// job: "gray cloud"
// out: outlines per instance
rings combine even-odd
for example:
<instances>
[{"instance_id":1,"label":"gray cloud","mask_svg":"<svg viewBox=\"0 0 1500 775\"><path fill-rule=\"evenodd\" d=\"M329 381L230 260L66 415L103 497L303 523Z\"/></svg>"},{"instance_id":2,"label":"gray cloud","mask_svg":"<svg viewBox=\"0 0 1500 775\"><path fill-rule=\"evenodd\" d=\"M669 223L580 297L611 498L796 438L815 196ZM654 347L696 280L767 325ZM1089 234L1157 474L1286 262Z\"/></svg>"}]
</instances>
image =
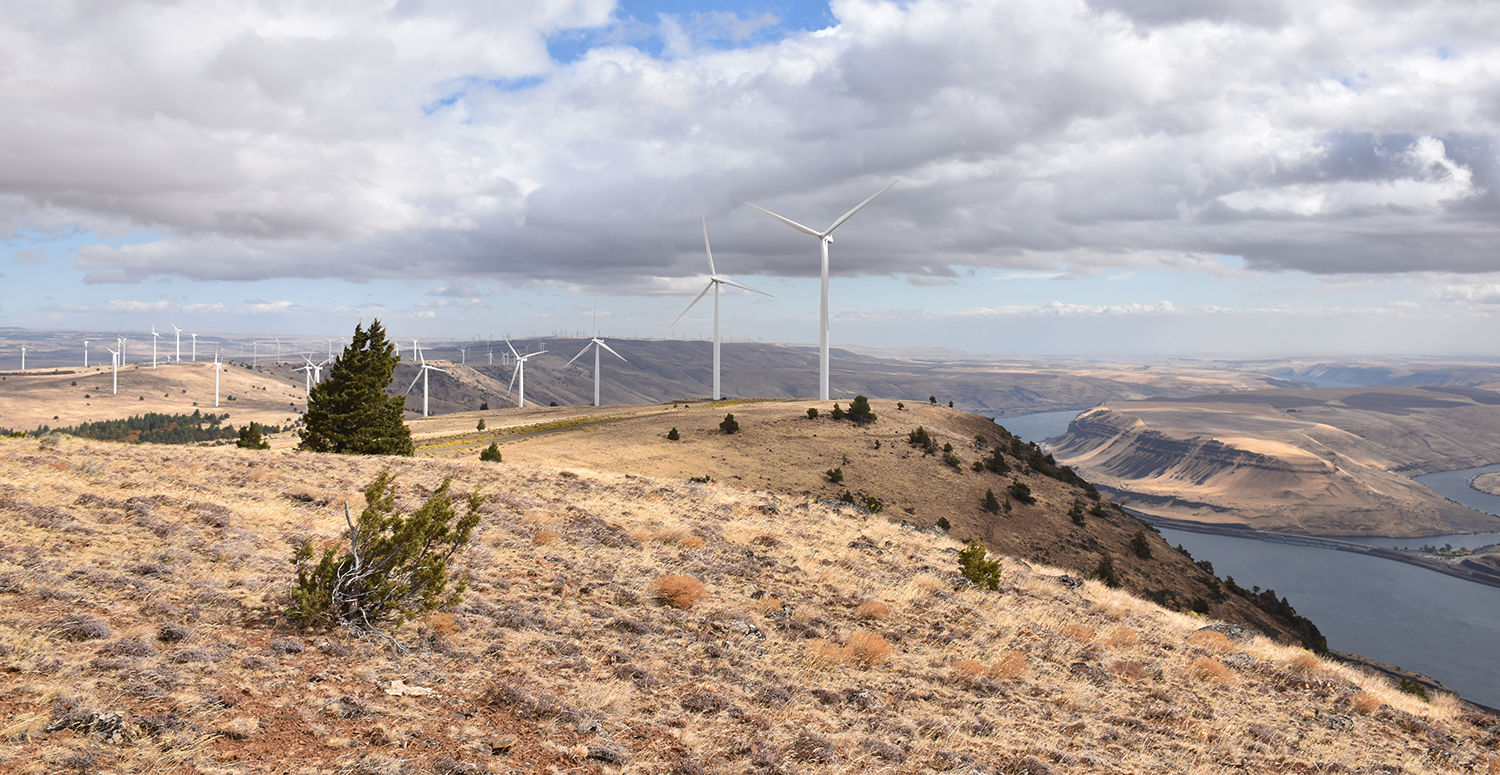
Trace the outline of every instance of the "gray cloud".
<instances>
[{"instance_id":1,"label":"gray cloud","mask_svg":"<svg viewBox=\"0 0 1500 775\"><path fill-rule=\"evenodd\" d=\"M479 285L548 283L629 293L662 293L704 273L699 217L707 215L721 271L743 277L816 275L817 243L742 205L747 200L819 229L894 178L903 181L840 229L832 253L833 272L939 280L963 266L1089 272L1209 266L1213 254L1240 255L1251 270L1329 273L1480 272L1492 269L1500 221L1495 189L1500 95L1489 76L1500 63L1500 9L1492 4L1279 3L1214 0L1091 0L1088 4L835 1L836 28L764 41L767 18L712 15L656 20L668 52L657 58L608 35L611 19L609 2L581 0L540 5L400 3L384 14L353 3L299 11L268 3L242 15L229 5L9 8L0 63L0 179L0 227L158 232L162 240L122 247L86 246L74 259L89 283L130 283L157 276L236 281L281 277L472 279L432 293L474 299ZM547 39L598 29L602 44L567 66L547 57ZM727 36L751 41L726 51L707 43Z\"/></svg>"}]
</instances>

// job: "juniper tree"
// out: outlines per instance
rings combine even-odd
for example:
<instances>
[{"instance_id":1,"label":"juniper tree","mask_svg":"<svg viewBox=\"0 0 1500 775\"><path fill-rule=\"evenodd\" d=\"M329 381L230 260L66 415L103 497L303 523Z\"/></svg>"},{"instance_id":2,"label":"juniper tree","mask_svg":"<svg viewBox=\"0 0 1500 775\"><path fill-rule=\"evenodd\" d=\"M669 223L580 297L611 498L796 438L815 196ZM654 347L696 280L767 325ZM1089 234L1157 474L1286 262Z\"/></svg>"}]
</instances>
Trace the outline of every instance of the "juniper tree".
<instances>
[{"instance_id":1,"label":"juniper tree","mask_svg":"<svg viewBox=\"0 0 1500 775\"><path fill-rule=\"evenodd\" d=\"M327 380L312 387L299 449L322 452L413 456L414 448L409 429L403 420L405 396L385 394L399 360L379 321L374 320L368 330L357 324L351 341L332 365Z\"/></svg>"},{"instance_id":2,"label":"juniper tree","mask_svg":"<svg viewBox=\"0 0 1500 775\"><path fill-rule=\"evenodd\" d=\"M857 395L853 400L847 412L847 416L850 421L858 425L862 425L874 422L878 418L871 409L868 399L862 395Z\"/></svg>"}]
</instances>

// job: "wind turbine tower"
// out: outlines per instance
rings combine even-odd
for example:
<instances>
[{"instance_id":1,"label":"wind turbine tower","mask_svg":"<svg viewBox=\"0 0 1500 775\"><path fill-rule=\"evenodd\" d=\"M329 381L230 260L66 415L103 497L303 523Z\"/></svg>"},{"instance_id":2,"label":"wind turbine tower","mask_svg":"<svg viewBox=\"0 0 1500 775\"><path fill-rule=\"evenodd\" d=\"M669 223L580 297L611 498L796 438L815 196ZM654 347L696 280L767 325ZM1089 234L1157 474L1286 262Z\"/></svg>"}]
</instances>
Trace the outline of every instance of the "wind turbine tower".
<instances>
[{"instance_id":1,"label":"wind turbine tower","mask_svg":"<svg viewBox=\"0 0 1500 775\"><path fill-rule=\"evenodd\" d=\"M84 349L84 362L83 364L84 368L88 368L88 348L89 340L82 340Z\"/></svg>"},{"instance_id":2,"label":"wind turbine tower","mask_svg":"<svg viewBox=\"0 0 1500 775\"><path fill-rule=\"evenodd\" d=\"M720 285L728 285L768 296L772 295L716 274L704 218L704 226L705 248L710 269L709 282L705 287L673 322L673 327L711 288L714 294L713 355L713 401L721 400L721 345L719 319L720 299Z\"/></svg>"},{"instance_id":3,"label":"wind turbine tower","mask_svg":"<svg viewBox=\"0 0 1500 775\"><path fill-rule=\"evenodd\" d=\"M170 324L174 328L175 334L175 362L180 363L180 336L182 329L174 324Z\"/></svg>"},{"instance_id":4,"label":"wind turbine tower","mask_svg":"<svg viewBox=\"0 0 1500 775\"><path fill-rule=\"evenodd\" d=\"M594 347L594 395L593 406L601 406L600 397L600 384L601 380L600 363L600 348L607 350L623 361L628 362L598 337L597 326L597 302L595 302L594 310L593 339L572 359L565 365L570 365L590 349Z\"/></svg>"},{"instance_id":5,"label":"wind turbine tower","mask_svg":"<svg viewBox=\"0 0 1500 775\"><path fill-rule=\"evenodd\" d=\"M424 387L423 410L422 417L429 417L429 408L428 379L430 371L436 371L442 373L447 373L446 371L437 367L425 363L425 359L419 349L417 353L420 363L419 374L414 379L408 389L408 393L416 383L417 379L421 379Z\"/></svg>"},{"instance_id":6,"label":"wind turbine tower","mask_svg":"<svg viewBox=\"0 0 1500 775\"><path fill-rule=\"evenodd\" d=\"M196 363L196 339L198 335L196 332L189 334L192 338L192 361ZM216 362L217 360L217 350L216 352Z\"/></svg>"},{"instance_id":7,"label":"wind turbine tower","mask_svg":"<svg viewBox=\"0 0 1500 775\"><path fill-rule=\"evenodd\" d=\"M507 338L506 343L512 354L515 365L511 382L507 388L507 395L509 395L511 387L515 385L519 376L519 397L518 408L525 408L524 375L525 363L529 358L543 354L548 351L543 350L523 356L516 352L513 346Z\"/></svg>"},{"instance_id":8,"label":"wind turbine tower","mask_svg":"<svg viewBox=\"0 0 1500 775\"><path fill-rule=\"evenodd\" d=\"M857 205L835 221L832 225L822 232L817 231L765 209L750 203L746 203L796 230L820 239L822 264L821 281L820 314L820 400L829 400L829 346L828 342L829 322L829 286L828 247L832 240L832 233L841 225L861 209L898 182L898 179Z\"/></svg>"},{"instance_id":9,"label":"wind turbine tower","mask_svg":"<svg viewBox=\"0 0 1500 775\"><path fill-rule=\"evenodd\" d=\"M303 354L306 365L293 370L300 370L305 372L305 412L310 410L310 390L313 383L313 371L319 367L310 360L307 354Z\"/></svg>"},{"instance_id":10,"label":"wind turbine tower","mask_svg":"<svg viewBox=\"0 0 1500 775\"><path fill-rule=\"evenodd\" d=\"M220 380L221 372L225 371L225 367L220 362L219 357L219 353L216 349L215 354L215 359L212 365L215 373L215 401L214 405L216 408L220 406Z\"/></svg>"},{"instance_id":11,"label":"wind turbine tower","mask_svg":"<svg viewBox=\"0 0 1500 775\"><path fill-rule=\"evenodd\" d=\"M110 350L106 348L112 354L113 376L113 394L118 395L118 371L120 360L120 352L115 350Z\"/></svg>"},{"instance_id":12,"label":"wind turbine tower","mask_svg":"<svg viewBox=\"0 0 1500 775\"><path fill-rule=\"evenodd\" d=\"M21 358L21 362L20 367L23 372L25 369L25 362L26 348L23 344L20 348Z\"/></svg>"},{"instance_id":13,"label":"wind turbine tower","mask_svg":"<svg viewBox=\"0 0 1500 775\"><path fill-rule=\"evenodd\" d=\"M162 335L155 330L153 322L151 334L152 333L153 354L152 367L154 371L157 367L157 342Z\"/></svg>"}]
</instances>

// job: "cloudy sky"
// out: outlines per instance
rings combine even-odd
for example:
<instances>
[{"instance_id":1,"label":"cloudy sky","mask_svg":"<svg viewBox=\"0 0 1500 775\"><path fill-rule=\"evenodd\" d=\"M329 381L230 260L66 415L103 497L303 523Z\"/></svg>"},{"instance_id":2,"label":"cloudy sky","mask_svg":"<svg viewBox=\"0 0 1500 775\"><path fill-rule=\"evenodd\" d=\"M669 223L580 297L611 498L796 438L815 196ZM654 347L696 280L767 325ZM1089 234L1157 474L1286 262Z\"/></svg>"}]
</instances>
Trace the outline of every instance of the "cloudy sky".
<instances>
[{"instance_id":1,"label":"cloudy sky","mask_svg":"<svg viewBox=\"0 0 1500 775\"><path fill-rule=\"evenodd\" d=\"M202 331L336 335L378 316L399 336L466 338L585 331L596 299L606 336L700 336L710 329L709 305L669 325L707 279L701 219L706 219L719 271L775 295L724 297L726 337L816 342L818 243L745 205L750 201L818 229L893 180L901 181L840 228L832 248L832 342L873 346L940 345L988 353L1292 354L1297 353L1500 354L1500 203L1495 188L1500 146L1500 4L1488 1L1070 0L758 2L561 0L510 2L206 0L191 2L0 1L0 326L142 330L173 323Z\"/></svg>"}]
</instances>

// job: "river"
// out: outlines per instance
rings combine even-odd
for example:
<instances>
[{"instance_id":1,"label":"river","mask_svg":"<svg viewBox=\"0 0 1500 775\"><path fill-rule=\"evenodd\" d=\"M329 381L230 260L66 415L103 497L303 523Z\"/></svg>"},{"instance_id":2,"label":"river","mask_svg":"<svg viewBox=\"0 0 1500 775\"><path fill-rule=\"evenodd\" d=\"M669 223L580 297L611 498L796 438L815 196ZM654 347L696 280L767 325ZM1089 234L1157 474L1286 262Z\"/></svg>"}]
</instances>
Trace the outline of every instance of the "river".
<instances>
[{"instance_id":1,"label":"river","mask_svg":"<svg viewBox=\"0 0 1500 775\"><path fill-rule=\"evenodd\" d=\"M1470 700L1500 708L1500 664L1494 657L1500 638L1500 588L1473 583L1403 563L1346 552L1162 528L1161 533L1171 545L1183 545L1197 560L1209 560L1219 576L1233 576L1240 586L1272 588L1321 629L1331 649L1354 653L1434 677ZM1500 470L1500 465L1427 475L1415 479L1454 501L1491 513L1500 514L1500 498L1470 489L1466 483L1477 474ZM1061 435L1075 412L1055 412L997 420L1025 440L1039 440ZM1451 544L1471 548L1500 541L1500 533L1474 536L1444 536L1416 539L1359 537L1357 543L1391 547Z\"/></svg>"}]
</instances>

